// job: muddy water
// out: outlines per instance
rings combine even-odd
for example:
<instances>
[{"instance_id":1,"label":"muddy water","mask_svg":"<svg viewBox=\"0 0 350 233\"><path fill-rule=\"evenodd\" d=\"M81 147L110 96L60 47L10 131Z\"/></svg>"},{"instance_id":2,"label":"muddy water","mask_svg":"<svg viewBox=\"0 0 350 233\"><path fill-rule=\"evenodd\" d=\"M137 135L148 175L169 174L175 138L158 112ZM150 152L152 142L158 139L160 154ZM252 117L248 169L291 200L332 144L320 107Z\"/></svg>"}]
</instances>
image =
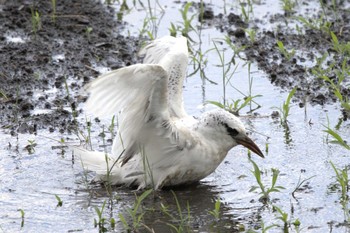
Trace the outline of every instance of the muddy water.
<instances>
[{"instance_id":1,"label":"muddy water","mask_svg":"<svg viewBox=\"0 0 350 233\"><path fill-rule=\"evenodd\" d=\"M263 149L269 144L265 160L252 155L252 159L257 163L263 172L262 179L267 186L271 185L271 168L279 168L280 174L277 183L285 188L278 193L271 193L271 204L265 205L259 201L260 193L248 191L256 182L250 170L254 169L248 159L246 149L239 147L233 149L215 172L196 185L174 189L182 208L182 214L186 217L188 204L191 217L188 228L198 232L225 232L246 231L250 229L261 231L261 220L267 226L278 223L279 227L272 228L269 232L282 232L284 223L277 219L278 213L272 210L272 205L277 206L288 214L290 221L300 219L302 232L348 232L348 227L340 201L340 192L336 185L334 172L330 164L330 160L338 167L343 167L349 164L349 152L336 145L328 144L324 125L336 126L341 115L338 104L315 105L307 103L300 109L298 99L291 104L291 114L288 119L289 128L283 127L278 120L271 117L272 112L282 105L289 92L271 84L268 74L261 70L256 63L251 63L250 76L252 80L252 95L262 95L254 100L261 105L254 116L247 114L249 107L241 111L242 119L259 146ZM105 187L89 182L94 175L85 172L71 154L68 148L62 147L58 141L63 137L66 143L79 144L79 139L73 134L55 132L48 134L46 130L40 130L35 134L19 134L11 137L10 130L4 129L0 135L0 209L0 229L5 232L96 232L100 229L94 226L94 219L98 219L95 207L100 208L106 200L104 216L108 220L113 217L118 221L114 230L107 225L109 231L120 231L124 228L117 214L122 214L129 220L127 209L133 207L135 200L135 194L132 190L114 186L112 196L107 193ZM186 78L184 96L186 109L190 114L198 115L214 106L204 104L207 100L221 101L223 96L222 85L222 70L217 52L213 50L207 54L208 62L205 74L218 85L202 80L199 74ZM144 217L144 224L158 232L169 232L171 228L166 223L178 225L181 219L171 190L164 190L145 200L143 205ZM237 69L231 81L234 88L228 86L226 92L227 98L244 98L236 89L248 95L249 89L248 66L245 61L236 58ZM165 13L157 30L157 36L168 34L169 22L181 22L181 16L178 10L183 8L182 4L169 2L164 4ZM129 23L124 26L124 33L137 36L147 11L139 7L124 14L123 19ZM111 134L106 133L105 143L100 134L110 123L92 121L93 148L103 150L104 146L109 150ZM225 34L217 30L215 26L205 25L201 35L203 52L213 47L212 39L222 38ZM278 1L263 2L255 7L255 17L261 18L283 12ZM220 221L216 221L208 212L214 209L214 202L218 199L222 200ZM300 176L302 180L312 177L293 197L292 193L297 185ZM164 204L177 221L168 218L160 210L160 203ZM224 12L223 4L212 7L215 16ZM86 132L85 115L80 113L78 120L81 124L81 129ZM341 135L349 135L349 127L346 123L340 129ZM273 29L276 25L265 20L259 24ZM239 14L239 7L234 4L227 11ZM63 201L62 206L57 206L56 194ZM225 56L228 60L232 54L227 48ZM30 150L31 141L36 143L34 150ZM25 213L22 221L19 209ZM83 108L83 102L77 109ZM64 110L71 112L70 108Z\"/></svg>"}]
</instances>

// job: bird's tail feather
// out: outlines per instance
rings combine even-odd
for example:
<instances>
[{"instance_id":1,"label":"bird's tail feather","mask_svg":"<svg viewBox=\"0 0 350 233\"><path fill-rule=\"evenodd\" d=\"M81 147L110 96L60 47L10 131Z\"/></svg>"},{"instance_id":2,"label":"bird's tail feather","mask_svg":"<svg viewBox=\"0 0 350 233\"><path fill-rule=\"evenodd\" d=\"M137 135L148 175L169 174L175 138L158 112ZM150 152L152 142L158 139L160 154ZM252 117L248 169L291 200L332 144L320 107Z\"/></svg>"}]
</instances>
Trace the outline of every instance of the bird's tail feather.
<instances>
[{"instance_id":1,"label":"bird's tail feather","mask_svg":"<svg viewBox=\"0 0 350 233\"><path fill-rule=\"evenodd\" d=\"M105 176L107 173L108 169L111 169L115 161L109 154L102 152L94 151L90 151L80 147L74 147L73 150L74 151L74 155L78 157L81 161L82 165L85 169L90 170L95 172L99 175Z\"/></svg>"}]
</instances>

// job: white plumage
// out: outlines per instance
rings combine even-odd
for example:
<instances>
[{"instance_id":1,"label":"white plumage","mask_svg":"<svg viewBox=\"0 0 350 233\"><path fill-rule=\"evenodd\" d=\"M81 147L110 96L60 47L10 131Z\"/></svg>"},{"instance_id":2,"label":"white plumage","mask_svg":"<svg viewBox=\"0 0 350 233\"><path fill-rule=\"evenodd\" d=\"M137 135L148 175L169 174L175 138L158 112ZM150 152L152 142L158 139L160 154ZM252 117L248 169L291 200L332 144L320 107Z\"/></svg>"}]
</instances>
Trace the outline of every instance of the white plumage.
<instances>
[{"instance_id":1,"label":"white plumage","mask_svg":"<svg viewBox=\"0 0 350 233\"><path fill-rule=\"evenodd\" d=\"M110 169L109 180L112 184L122 184L142 188L151 187L158 188L198 181L212 173L225 157L230 149L239 144L245 146L254 152L263 157L262 153L256 145L246 134L245 128L239 119L226 111L218 109L205 113L197 119L186 114L183 105L182 89L188 62L187 38L183 37L178 38L166 36L149 43L140 53L145 56L143 64L138 64L112 71L101 76L86 86L86 90L90 95L86 104L86 109L97 117L119 116L120 124L118 136L114 140L111 153L107 155L102 152L89 151L81 148L74 148L75 153L81 158L84 167L97 173L97 179L106 180L107 169Z\"/></svg>"}]
</instances>

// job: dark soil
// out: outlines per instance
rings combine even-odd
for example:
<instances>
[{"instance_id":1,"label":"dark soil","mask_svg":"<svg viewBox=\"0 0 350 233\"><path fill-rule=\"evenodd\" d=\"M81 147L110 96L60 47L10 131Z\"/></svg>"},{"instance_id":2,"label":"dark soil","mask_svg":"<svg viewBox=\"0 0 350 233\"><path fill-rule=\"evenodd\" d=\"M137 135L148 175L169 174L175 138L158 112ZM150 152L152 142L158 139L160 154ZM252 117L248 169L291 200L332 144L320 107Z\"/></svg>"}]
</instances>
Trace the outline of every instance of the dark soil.
<instances>
[{"instance_id":1,"label":"dark soil","mask_svg":"<svg viewBox=\"0 0 350 233\"><path fill-rule=\"evenodd\" d=\"M21 133L35 133L37 129L45 128L51 132L57 130L61 132L72 129L74 125L72 111L79 115L80 110L75 108L85 98L78 93L83 85L100 74L91 67L98 66L108 67L112 69L135 63L135 53L138 49L137 39L121 37L117 32L122 29L123 24L115 20L114 11L97 1L63 0L57 2L55 19L52 18L53 9L50 1L23 1L6 1L0 7L0 58L1 62L0 73L0 120L2 128L8 128L12 134ZM32 29L32 11L37 11L40 15L41 27L36 31ZM25 43L15 43L7 41L7 36L26 38ZM48 110L46 114L32 114L34 109ZM63 55L63 58L53 59L54 55ZM56 87L57 91L51 92ZM68 92L66 87L68 83Z\"/></svg>"},{"instance_id":2,"label":"dark soil","mask_svg":"<svg viewBox=\"0 0 350 233\"><path fill-rule=\"evenodd\" d=\"M298 17L297 12L292 12L284 15L277 14L272 16L269 20L280 22L280 30L270 31L258 31L255 42L250 41L244 30L248 28L257 29L255 24L248 25L242 23L242 19L235 15L229 15L225 20L229 23L223 25L229 25L226 29L233 42L245 47L245 53L247 60L257 62L258 66L266 73L272 84L280 87L285 90L290 90L297 86L297 91L295 95L295 100L299 101L299 104L302 108L306 103L317 104L321 105L338 101L329 84L322 79L315 77L312 73L312 69L317 66L307 67L306 63L315 63L325 52L331 59L325 62L324 70L334 62L334 68L325 74L336 83L337 78L336 69L340 70L344 61L350 66L350 51L344 54L339 54L334 48L330 34L326 29L321 30L305 27L305 33L295 32L285 25L288 20L292 21L292 17ZM340 43L348 43L350 36L350 18L349 9L345 9L344 2L340 2L335 14L331 5L324 2L324 9L327 15L322 22L330 22L329 30L335 33ZM294 49L297 53L289 60L278 50L277 41L282 41L286 49L290 51ZM350 98L349 83L349 72L340 90L344 98ZM343 120L349 119L350 113L343 109ZM318 19L321 18L324 12L318 12Z\"/></svg>"},{"instance_id":3,"label":"dark soil","mask_svg":"<svg viewBox=\"0 0 350 233\"><path fill-rule=\"evenodd\" d=\"M294 101L298 101L301 108L307 103L323 105L327 103L332 103L338 101L330 85L323 80L312 75L312 68L306 64L315 63L323 54L327 53L330 58L324 65L325 69L334 61L334 67L331 71L326 73L332 81L337 80L337 75L334 71L342 66L343 60L350 66L350 51L341 55L334 49L331 36L324 26L321 30L313 28L302 27L306 32L296 32L289 27L286 22L295 20L299 16L297 11L288 12L283 15L279 14L263 17L271 23L276 22L280 23L278 30L270 31L259 29L259 24L265 24L261 19L253 19L248 23L243 20L241 16L230 12L228 15L219 14L214 16L212 9L206 5L204 7L203 22L209 25L214 25L219 30L228 34L233 42L238 47L244 47L245 60L256 62L259 68L265 72L272 83L277 86L288 91L297 86L297 91L295 95ZM336 12L331 4L327 5L327 1L323 1L324 9L313 16L313 20L323 18L322 24L330 23L329 30L335 33L340 43L348 43L350 36L350 9L346 9L343 1L337 2ZM277 41L281 41L287 50L295 50L296 54L289 60L280 52L277 45ZM344 98L350 98L349 84L348 80L345 79L340 91ZM246 32L247 29L252 29L257 31L255 41L251 41ZM349 118L350 113L343 110L343 120ZM312 3L302 2L307 6L314 4ZM308 12L315 12L311 7ZM326 17L322 16L325 12ZM306 19L310 16L305 16Z\"/></svg>"}]
</instances>

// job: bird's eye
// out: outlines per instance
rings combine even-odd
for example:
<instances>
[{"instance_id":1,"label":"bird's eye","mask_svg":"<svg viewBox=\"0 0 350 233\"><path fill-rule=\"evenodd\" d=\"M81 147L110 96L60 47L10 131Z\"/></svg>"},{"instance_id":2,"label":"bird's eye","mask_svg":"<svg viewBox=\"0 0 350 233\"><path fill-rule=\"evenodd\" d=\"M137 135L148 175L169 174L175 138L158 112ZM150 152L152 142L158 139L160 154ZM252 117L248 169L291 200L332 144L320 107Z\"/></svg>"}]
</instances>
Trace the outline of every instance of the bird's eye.
<instances>
[{"instance_id":1,"label":"bird's eye","mask_svg":"<svg viewBox=\"0 0 350 233\"><path fill-rule=\"evenodd\" d=\"M234 137L238 135L239 133L236 129L229 127L226 123L225 125L226 129L228 133L231 137Z\"/></svg>"}]
</instances>

